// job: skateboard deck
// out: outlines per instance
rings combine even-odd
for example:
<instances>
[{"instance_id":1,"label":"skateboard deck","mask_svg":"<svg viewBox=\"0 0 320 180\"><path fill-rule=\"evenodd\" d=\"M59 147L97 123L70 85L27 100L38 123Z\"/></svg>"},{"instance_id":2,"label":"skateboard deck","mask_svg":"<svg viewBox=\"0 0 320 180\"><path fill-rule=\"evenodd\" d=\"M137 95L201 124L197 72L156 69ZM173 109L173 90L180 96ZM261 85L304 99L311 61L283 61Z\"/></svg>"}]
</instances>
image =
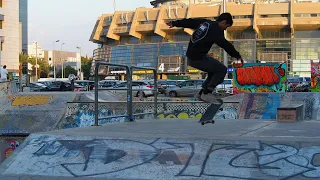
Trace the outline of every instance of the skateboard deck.
<instances>
[{"instance_id":1,"label":"skateboard deck","mask_svg":"<svg viewBox=\"0 0 320 180\"><path fill-rule=\"evenodd\" d=\"M208 123L212 123L212 125L215 121L213 119L215 115L223 104L223 100L219 99L217 99L221 104L219 105L215 104L211 104L207 109L206 111L199 121L199 123L201 123L203 125Z\"/></svg>"}]
</instances>

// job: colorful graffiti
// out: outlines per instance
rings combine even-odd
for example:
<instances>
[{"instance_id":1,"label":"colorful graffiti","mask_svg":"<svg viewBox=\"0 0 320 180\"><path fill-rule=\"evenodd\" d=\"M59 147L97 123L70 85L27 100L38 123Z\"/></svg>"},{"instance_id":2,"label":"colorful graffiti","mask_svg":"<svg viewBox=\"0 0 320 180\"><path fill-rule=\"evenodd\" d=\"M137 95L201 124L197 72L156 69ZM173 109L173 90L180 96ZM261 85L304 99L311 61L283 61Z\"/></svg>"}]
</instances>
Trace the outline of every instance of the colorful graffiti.
<instances>
[{"instance_id":1,"label":"colorful graffiti","mask_svg":"<svg viewBox=\"0 0 320 180\"><path fill-rule=\"evenodd\" d=\"M264 180L281 179L319 179L320 175L319 159L320 147L318 143L278 142L250 141L236 141L202 140L183 138L184 139L161 138L154 139L123 138L119 139L111 138L76 137L37 135L32 135L25 141L23 150L18 154L16 158L8 161L7 166L3 166L3 174L7 174L35 176L57 176L57 173L60 177L93 178L99 176L102 179L114 179L115 177L121 179L241 179L245 180L254 179ZM147 168L148 173L145 172Z\"/></svg>"},{"instance_id":2,"label":"colorful graffiti","mask_svg":"<svg viewBox=\"0 0 320 180\"><path fill-rule=\"evenodd\" d=\"M257 94L251 93L245 95L240 109L239 116L240 119L259 119L272 120L276 119L277 113L277 109L280 105L280 95L277 93L259 93Z\"/></svg>"},{"instance_id":3,"label":"colorful graffiti","mask_svg":"<svg viewBox=\"0 0 320 180\"><path fill-rule=\"evenodd\" d=\"M17 138L13 139L5 138L4 139L0 139L0 163L10 156L19 146L22 142L23 142L24 138Z\"/></svg>"},{"instance_id":4,"label":"colorful graffiti","mask_svg":"<svg viewBox=\"0 0 320 180\"><path fill-rule=\"evenodd\" d=\"M164 118L168 119L172 118L185 119L197 119L201 118L210 104L205 103L187 102L168 103L164 102L158 102L158 111L157 118ZM60 129L92 126L94 123L94 108L93 104L77 103L68 103L68 106L64 122L63 120L59 126ZM113 103L112 102L105 104L101 104L99 107L99 124L113 123L117 123L125 121L126 119L125 117L117 118L107 118L111 116L124 115L126 114L126 103ZM217 113L214 119L238 119L239 103L224 103L224 104ZM153 118L153 113L149 113L153 111L153 103L145 102L135 103L133 110L133 114L145 114L135 116L135 119L148 119Z\"/></svg>"},{"instance_id":5,"label":"colorful graffiti","mask_svg":"<svg viewBox=\"0 0 320 180\"><path fill-rule=\"evenodd\" d=\"M319 61L311 61L311 87L312 92L320 92L320 65Z\"/></svg>"},{"instance_id":6,"label":"colorful graffiti","mask_svg":"<svg viewBox=\"0 0 320 180\"><path fill-rule=\"evenodd\" d=\"M13 100L12 105L13 106L31 106L40 105L44 105L48 103L53 99L55 98L55 96L39 95L27 95L25 96L18 96Z\"/></svg>"},{"instance_id":7,"label":"colorful graffiti","mask_svg":"<svg viewBox=\"0 0 320 180\"><path fill-rule=\"evenodd\" d=\"M286 86L285 82L287 77L286 72L286 68L287 70L286 64L272 63L250 63L242 65L243 67L235 69L233 74L234 84L234 89L232 93L237 94L245 92L285 92Z\"/></svg>"}]
</instances>

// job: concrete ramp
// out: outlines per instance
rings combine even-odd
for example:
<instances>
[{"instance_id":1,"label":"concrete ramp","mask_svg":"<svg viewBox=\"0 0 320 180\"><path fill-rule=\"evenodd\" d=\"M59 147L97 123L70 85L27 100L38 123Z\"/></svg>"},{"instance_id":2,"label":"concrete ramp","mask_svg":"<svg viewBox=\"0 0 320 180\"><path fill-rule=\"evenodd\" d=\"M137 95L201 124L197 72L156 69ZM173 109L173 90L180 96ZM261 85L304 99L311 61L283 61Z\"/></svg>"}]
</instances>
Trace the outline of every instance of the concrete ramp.
<instances>
[{"instance_id":1,"label":"concrete ramp","mask_svg":"<svg viewBox=\"0 0 320 180\"><path fill-rule=\"evenodd\" d=\"M319 167L320 161L320 137L316 127L318 122L283 124L251 120L235 121L222 120L213 125L202 126L195 120L179 120L151 119L137 122L115 124L98 127L79 128L34 134L28 137L22 145L14 151L13 155L6 159L0 167L0 177L15 179L21 178L70 179L74 178L121 179L240 179L264 179L268 180L281 179L320 179L320 171Z\"/></svg>"}]
</instances>

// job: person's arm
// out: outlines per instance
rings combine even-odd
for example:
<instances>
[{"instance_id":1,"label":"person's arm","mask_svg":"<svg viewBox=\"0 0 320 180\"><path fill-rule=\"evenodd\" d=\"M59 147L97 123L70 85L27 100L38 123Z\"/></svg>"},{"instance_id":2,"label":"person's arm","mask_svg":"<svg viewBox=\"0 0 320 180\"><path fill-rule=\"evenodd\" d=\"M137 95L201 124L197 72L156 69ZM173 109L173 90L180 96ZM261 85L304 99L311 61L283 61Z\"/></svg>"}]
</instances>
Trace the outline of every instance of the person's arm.
<instances>
[{"instance_id":1,"label":"person's arm","mask_svg":"<svg viewBox=\"0 0 320 180\"><path fill-rule=\"evenodd\" d=\"M170 28L175 27L179 27L195 29L199 27L201 23L205 22L206 21L208 20L204 19L197 19L187 18L189 19L184 19L173 21L168 22L167 24Z\"/></svg>"},{"instance_id":2,"label":"person's arm","mask_svg":"<svg viewBox=\"0 0 320 180\"><path fill-rule=\"evenodd\" d=\"M220 47L224 49L229 55L235 58L240 59L243 64L243 62L242 58L240 54L240 53L236 50L232 44L223 37L219 38L218 38L215 43Z\"/></svg>"}]
</instances>

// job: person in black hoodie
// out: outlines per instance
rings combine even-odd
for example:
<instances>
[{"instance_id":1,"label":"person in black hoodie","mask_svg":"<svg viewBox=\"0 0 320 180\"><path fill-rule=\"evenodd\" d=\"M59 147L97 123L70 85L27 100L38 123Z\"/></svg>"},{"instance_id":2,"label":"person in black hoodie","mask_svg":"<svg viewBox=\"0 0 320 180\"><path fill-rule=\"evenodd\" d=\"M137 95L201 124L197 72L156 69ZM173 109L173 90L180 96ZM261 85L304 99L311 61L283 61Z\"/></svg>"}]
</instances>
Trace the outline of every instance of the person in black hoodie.
<instances>
[{"instance_id":1,"label":"person in black hoodie","mask_svg":"<svg viewBox=\"0 0 320 180\"><path fill-rule=\"evenodd\" d=\"M232 26L233 22L232 17L230 13L223 13L218 17L216 21L212 21L207 19L193 19L191 18L167 22L167 24L170 28L175 27L179 27L195 29L191 37L186 54L188 58L188 64L193 67L208 73L208 76L204 83L203 83L201 91L195 95L195 97L204 101L210 102L214 104L221 104L212 94L217 85L222 83L227 72L227 67L221 63L217 60L207 54L211 48L212 44L216 44L225 50L229 55L238 60L243 64L243 61L239 53L230 42L226 40L224 36L224 32L227 28Z\"/></svg>"}]
</instances>

